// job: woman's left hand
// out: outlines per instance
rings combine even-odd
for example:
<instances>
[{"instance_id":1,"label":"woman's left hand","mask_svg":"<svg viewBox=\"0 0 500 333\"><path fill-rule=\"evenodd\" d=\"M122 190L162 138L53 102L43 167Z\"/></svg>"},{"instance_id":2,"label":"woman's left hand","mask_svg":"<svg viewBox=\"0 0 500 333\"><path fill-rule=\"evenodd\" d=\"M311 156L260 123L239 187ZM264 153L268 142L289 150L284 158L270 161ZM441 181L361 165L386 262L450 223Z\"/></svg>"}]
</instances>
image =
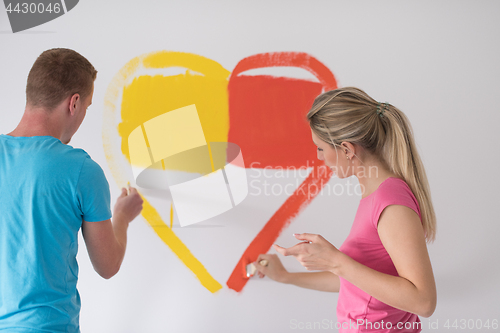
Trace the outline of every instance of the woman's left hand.
<instances>
[{"instance_id":1,"label":"woman's left hand","mask_svg":"<svg viewBox=\"0 0 500 333\"><path fill-rule=\"evenodd\" d=\"M339 250L320 235L304 233L305 234L294 234L295 237L302 242L295 245L289 248L284 248L275 244L273 245L276 251L285 256L293 255L307 270L329 271L335 273L339 265L339 258L342 254Z\"/></svg>"}]
</instances>

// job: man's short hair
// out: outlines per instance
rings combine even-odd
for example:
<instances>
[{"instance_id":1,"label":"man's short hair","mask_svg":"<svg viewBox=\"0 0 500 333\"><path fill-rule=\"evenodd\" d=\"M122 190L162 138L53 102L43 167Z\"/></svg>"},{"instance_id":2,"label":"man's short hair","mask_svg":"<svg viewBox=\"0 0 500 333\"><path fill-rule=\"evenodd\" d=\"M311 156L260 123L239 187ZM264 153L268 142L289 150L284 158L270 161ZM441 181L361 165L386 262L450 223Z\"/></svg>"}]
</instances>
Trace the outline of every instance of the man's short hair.
<instances>
[{"instance_id":1,"label":"man's short hair","mask_svg":"<svg viewBox=\"0 0 500 333\"><path fill-rule=\"evenodd\" d=\"M93 83L96 78L97 72L91 63L84 57L75 51L68 49L60 48L56 48L45 51L37 58L30 71L27 82L26 90L27 104L36 107L42 107L51 110L61 103L64 99L77 93L83 98L88 97L92 91Z\"/></svg>"}]
</instances>

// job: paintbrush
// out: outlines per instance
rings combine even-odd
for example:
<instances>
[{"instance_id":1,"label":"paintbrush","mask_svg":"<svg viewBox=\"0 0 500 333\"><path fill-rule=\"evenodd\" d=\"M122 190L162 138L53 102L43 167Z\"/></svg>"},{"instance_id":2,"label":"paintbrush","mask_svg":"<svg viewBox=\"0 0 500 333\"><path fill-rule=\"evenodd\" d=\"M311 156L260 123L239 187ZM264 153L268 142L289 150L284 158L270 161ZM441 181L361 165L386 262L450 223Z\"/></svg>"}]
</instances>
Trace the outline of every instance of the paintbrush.
<instances>
[{"instance_id":1,"label":"paintbrush","mask_svg":"<svg viewBox=\"0 0 500 333\"><path fill-rule=\"evenodd\" d=\"M256 272L257 270L254 264L252 263L251 263L246 266L246 277L249 278L253 276ZM263 259L259 261L259 264L266 267L269 263L269 261L265 259Z\"/></svg>"}]
</instances>

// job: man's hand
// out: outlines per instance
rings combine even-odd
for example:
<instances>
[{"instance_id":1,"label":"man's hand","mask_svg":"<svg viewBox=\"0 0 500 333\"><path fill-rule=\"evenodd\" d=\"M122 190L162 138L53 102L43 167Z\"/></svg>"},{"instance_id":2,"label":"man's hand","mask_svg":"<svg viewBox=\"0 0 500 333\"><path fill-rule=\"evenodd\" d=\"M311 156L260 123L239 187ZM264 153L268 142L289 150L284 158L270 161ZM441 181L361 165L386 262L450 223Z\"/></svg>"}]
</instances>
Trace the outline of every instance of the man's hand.
<instances>
[{"instance_id":1,"label":"man's hand","mask_svg":"<svg viewBox=\"0 0 500 333\"><path fill-rule=\"evenodd\" d=\"M114 214L112 220L108 220L99 222L91 222L83 221L82 228L83 237L86 243L89 256L96 272L103 277L108 279L115 275L119 270L124 257L127 241L127 231L129 223L141 212L143 201L141 197L135 188L130 187L128 192L126 188L122 188L122 192L114 207Z\"/></svg>"},{"instance_id":2,"label":"man's hand","mask_svg":"<svg viewBox=\"0 0 500 333\"><path fill-rule=\"evenodd\" d=\"M114 207L113 217L113 221L120 221L120 223L126 222L128 224L138 216L142 210L143 201L141 197L135 188L129 186L128 191L126 188L122 188L122 193L118 198L116 203Z\"/></svg>"}]
</instances>

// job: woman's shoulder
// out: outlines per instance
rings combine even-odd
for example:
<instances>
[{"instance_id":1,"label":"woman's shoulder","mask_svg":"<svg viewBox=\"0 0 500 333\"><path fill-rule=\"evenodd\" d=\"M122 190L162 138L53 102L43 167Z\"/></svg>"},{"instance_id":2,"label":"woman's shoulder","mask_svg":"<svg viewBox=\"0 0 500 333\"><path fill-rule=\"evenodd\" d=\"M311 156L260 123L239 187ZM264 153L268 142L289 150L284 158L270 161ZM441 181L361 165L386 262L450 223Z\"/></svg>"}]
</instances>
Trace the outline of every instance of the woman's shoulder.
<instances>
[{"instance_id":1,"label":"woman's shoulder","mask_svg":"<svg viewBox=\"0 0 500 333\"><path fill-rule=\"evenodd\" d=\"M391 176L384 180L380 185L378 189L379 191L377 192L389 192L393 191L410 190L411 192L410 188L404 179L395 176Z\"/></svg>"},{"instance_id":2,"label":"woman's shoulder","mask_svg":"<svg viewBox=\"0 0 500 333\"><path fill-rule=\"evenodd\" d=\"M391 204L398 204L407 206L417 210L419 213L419 207L418 202L413 193L411 189L404 179L397 177L389 177L380 185L376 193L374 200L377 204L384 206Z\"/></svg>"}]
</instances>

